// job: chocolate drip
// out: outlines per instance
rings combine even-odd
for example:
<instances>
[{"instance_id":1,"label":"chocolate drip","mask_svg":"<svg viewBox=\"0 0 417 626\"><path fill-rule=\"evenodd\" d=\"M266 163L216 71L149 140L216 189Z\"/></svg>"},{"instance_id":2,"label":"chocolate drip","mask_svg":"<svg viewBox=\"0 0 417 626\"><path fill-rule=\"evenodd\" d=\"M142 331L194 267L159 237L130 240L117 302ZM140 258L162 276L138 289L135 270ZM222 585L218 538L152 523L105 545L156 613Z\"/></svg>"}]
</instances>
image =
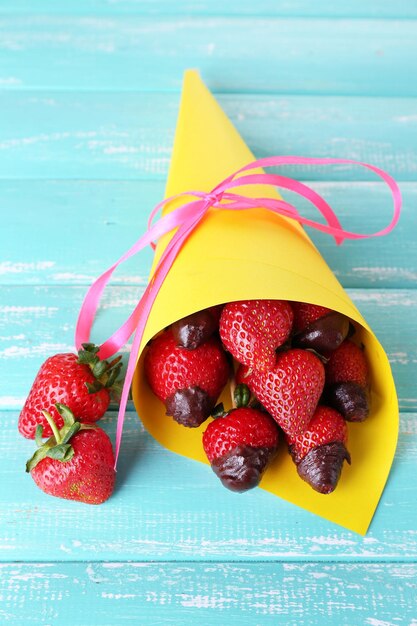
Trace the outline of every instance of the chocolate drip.
<instances>
[{"instance_id":1,"label":"chocolate drip","mask_svg":"<svg viewBox=\"0 0 417 626\"><path fill-rule=\"evenodd\" d=\"M257 447L253 447L245 445L239 445L227 453L214 460L211 465L213 470L220 479L224 486L232 491L241 492L246 491L258 485L267 466L270 461L275 456L276 448Z\"/></svg>"},{"instance_id":2,"label":"chocolate drip","mask_svg":"<svg viewBox=\"0 0 417 626\"><path fill-rule=\"evenodd\" d=\"M297 468L298 473L302 479L306 481L313 489L323 494L328 494L334 491L339 480L344 460L350 464L350 455L345 446L342 442L333 442L316 447L313 449L298 463Z\"/></svg>"},{"instance_id":3,"label":"chocolate drip","mask_svg":"<svg viewBox=\"0 0 417 626\"><path fill-rule=\"evenodd\" d=\"M312 349L321 354L325 355L339 347L347 336L349 332L350 327L348 318L341 314L336 312L332 312L314 321L302 332L294 336L292 346L305 349Z\"/></svg>"},{"instance_id":4,"label":"chocolate drip","mask_svg":"<svg viewBox=\"0 0 417 626\"><path fill-rule=\"evenodd\" d=\"M189 350L193 350L209 339L212 334L218 329L218 323L209 310L203 310L190 315L176 322L172 326L172 332L177 345Z\"/></svg>"},{"instance_id":5,"label":"chocolate drip","mask_svg":"<svg viewBox=\"0 0 417 626\"><path fill-rule=\"evenodd\" d=\"M347 421L356 422L362 422L369 416L369 399L367 391L362 387L356 383L352 382L341 382L330 386L325 395L326 403L338 411Z\"/></svg>"},{"instance_id":6,"label":"chocolate drip","mask_svg":"<svg viewBox=\"0 0 417 626\"><path fill-rule=\"evenodd\" d=\"M166 414L173 417L177 422L187 427L195 428L201 425L209 416L215 404L210 397L204 390L197 386L193 386L188 388L182 389L177 391L166 399L165 403L166 409Z\"/></svg>"}]
</instances>

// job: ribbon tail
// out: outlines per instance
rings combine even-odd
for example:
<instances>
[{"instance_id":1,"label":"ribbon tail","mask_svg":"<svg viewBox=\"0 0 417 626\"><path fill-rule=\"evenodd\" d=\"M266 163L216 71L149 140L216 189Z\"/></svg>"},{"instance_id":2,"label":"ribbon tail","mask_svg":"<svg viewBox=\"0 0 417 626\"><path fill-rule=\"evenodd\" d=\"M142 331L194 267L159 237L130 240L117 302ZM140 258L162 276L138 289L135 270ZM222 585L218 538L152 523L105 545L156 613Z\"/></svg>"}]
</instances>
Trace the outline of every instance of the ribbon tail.
<instances>
[{"instance_id":1,"label":"ribbon tail","mask_svg":"<svg viewBox=\"0 0 417 626\"><path fill-rule=\"evenodd\" d=\"M161 287L175 259L186 240L206 213L207 208L207 204L200 201L200 209L194 217L191 223L186 223L177 231L167 247L156 268L153 276L138 305L141 307L141 313L138 318L136 330L128 362L119 408L116 432L115 459L115 469L116 467L121 445L122 436L124 421L129 393L133 378L145 329L150 312Z\"/></svg>"}]
</instances>

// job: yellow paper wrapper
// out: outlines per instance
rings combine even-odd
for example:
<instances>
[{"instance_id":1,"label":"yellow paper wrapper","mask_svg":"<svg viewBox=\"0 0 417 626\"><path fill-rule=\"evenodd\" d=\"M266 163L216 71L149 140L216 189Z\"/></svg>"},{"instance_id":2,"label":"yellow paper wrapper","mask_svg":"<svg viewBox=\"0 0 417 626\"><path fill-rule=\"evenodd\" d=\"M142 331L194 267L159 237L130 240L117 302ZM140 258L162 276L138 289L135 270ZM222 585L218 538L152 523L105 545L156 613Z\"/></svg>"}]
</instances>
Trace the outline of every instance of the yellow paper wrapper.
<instances>
[{"instance_id":1,"label":"yellow paper wrapper","mask_svg":"<svg viewBox=\"0 0 417 626\"><path fill-rule=\"evenodd\" d=\"M398 430L398 406L395 388L388 360L383 348L369 327L302 228L298 224L260 208L237 212L211 211L184 245L173 265L156 299L146 326L132 388L135 407L147 430L166 448L192 459L208 464L202 445L202 435L207 423L196 429L187 429L165 415L165 407L152 393L145 380L143 369L144 348L149 340L169 324L189 314L216 304L246 299L285 299L320 304L345 314L360 325L359 338L365 345L371 372L371 414L363 424L349 424L349 449L352 460L351 467L345 463L337 489L330 495L319 494L301 480L288 453L282 448L271 468L266 471L260 487L294 504L361 534L366 533L387 479L395 452ZM253 155L216 101L202 82L197 71L186 71L174 146L166 192L167 196L190 190L208 191L234 171L254 160ZM271 187L244 187L240 191L249 196L280 197ZM170 233L159 241L155 255L156 262L170 239ZM230 395L227 389L222 398L226 407L230 405ZM172 203L166 210L171 210L179 204ZM245 497L230 493L230 498Z\"/></svg>"}]
</instances>

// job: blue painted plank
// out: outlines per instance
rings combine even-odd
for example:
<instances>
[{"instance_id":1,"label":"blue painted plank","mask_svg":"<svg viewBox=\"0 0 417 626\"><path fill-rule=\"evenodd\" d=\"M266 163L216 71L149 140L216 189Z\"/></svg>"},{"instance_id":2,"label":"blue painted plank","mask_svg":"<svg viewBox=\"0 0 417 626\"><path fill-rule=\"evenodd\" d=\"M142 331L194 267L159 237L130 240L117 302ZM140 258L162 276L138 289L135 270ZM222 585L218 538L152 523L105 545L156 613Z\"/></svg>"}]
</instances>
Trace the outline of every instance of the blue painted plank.
<instances>
[{"instance_id":1,"label":"blue painted plank","mask_svg":"<svg viewBox=\"0 0 417 626\"><path fill-rule=\"evenodd\" d=\"M58 623L62 626L92 625L109 626L128 623L143 624L147 623L192 626L196 624L215 625L264 626L282 624L289 626L325 626L361 624L372 626L409 626L414 624L417 613L416 565L407 566L396 564L345 565L339 564L227 564L221 565L186 563L182 564L102 563L84 563L11 564L1 568L0 594L5 598L0 611L3 623L18 626L50 626Z\"/></svg>"},{"instance_id":2,"label":"blue painted plank","mask_svg":"<svg viewBox=\"0 0 417 626\"><path fill-rule=\"evenodd\" d=\"M0 292L0 380L7 380L7 387L0 397L0 408L19 408L42 361L53 353L71 349L76 319L86 288L65 286L3 286ZM417 307L417 290L364 289L347 291L383 344L391 361L402 411L417 411L417 391L410 382L417 379L417 346L415 340L415 311ZM105 293L92 338L98 343L108 337L128 317L145 287L141 286L111 286Z\"/></svg>"},{"instance_id":3,"label":"blue painted plank","mask_svg":"<svg viewBox=\"0 0 417 626\"><path fill-rule=\"evenodd\" d=\"M417 56L417 20L402 20L314 19L314 28L308 19L238 17L226 18L159 17L154 19L142 16L103 17L3 15L0 21L0 81L5 88L42 89L61 88L68 89L179 90L184 69L188 67L199 67L214 90L226 92L264 92L268 93L417 96L417 82L410 80Z\"/></svg>"},{"instance_id":4,"label":"blue painted plank","mask_svg":"<svg viewBox=\"0 0 417 626\"><path fill-rule=\"evenodd\" d=\"M0 178L35 178L128 179L165 180L169 166L178 109L179 94L60 92L3 92L0 103ZM297 154L307 156L327 156L356 159L376 164L386 169L400 180L417 180L417 99L385 98L381 99L369 98L254 96L242 95L219 96L220 103L257 157L278 154ZM287 175L306 180L377 180L370 172L346 167L330 168L312 167L286 167Z\"/></svg>"},{"instance_id":5,"label":"blue painted plank","mask_svg":"<svg viewBox=\"0 0 417 626\"><path fill-rule=\"evenodd\" d=\"M413 562L417 560L417 534L415 524L417 485L410 477L416 475L417 441L417 413L401 415L399 444L388 483L367 536L362 537L313 515L259 489L241 495L225 490L209 467L174 454L164 449L144 431L135 413L128 412L118 470L116 491L107 502L97 507L58 499L44 494L24 472L24 464L33 452L34 442L23 439L17 431L17 411L0 412L2 431L0 443L0 561L39 561L134 560L147 561L288 561L388 561ZM116 413L110 413L100 423L114 440Z\"/></svg>"},{"instance_id":6,"label":"blue painted plank","mask_svg":"<svg viewBox=\"0 0 417 626\"><path fill-rule=\"evenodd\" d=\"M2 217L2 248L0 264L0 284L88 284L121 255L146 228L146 216L163 196L164 186L163 181L40 181L0 180L0 192ZM307 230L344 286L358 288L376 287L389 288L413 288L417 281L417 241L411 234L417 232L417 183L403 183L404 208L402 218L394 233L387 238L344 242L343 246L336 246L333 239L312 229ZM390 220L390 195L383 183L356 183L344 182L313 182L313 188L325 197L335 209L343 225L349 230L375 232ZM113 280L113 284L144 283L149 272L153 254L147 250L134 261L121 266ZM313 219L317 216L313 209L298 202L305 215ZM42 228L40 233L33 237L33 215ZM74 253L74 236L77 242L77 252ZM15 245L17 232L19 245Z\"/></svg>"},{"instance_id":7,"label":"blue painted plank","mask_svg":"<svg viewBox=\"0 0 417 626\"><path fill-rule=\"evenodd\" d=\"M259 0L255 3L251 0L243 0L225 3L221 0L201 0L197 2L189 0L157 0L87 0L74 0L65 3L54 0L7 0L0 6L0 13L84 15L108 15L131 14L140 15L182 15L205 16L209 15L236 16L278 16L326 17L399 18L417 18L417 7L414 0L400 0L395 3L378 0L352 0L348 3L337 3L332 0L322 0L318 3L313 3L309 0Z\"/></svg>"}]
</instances>

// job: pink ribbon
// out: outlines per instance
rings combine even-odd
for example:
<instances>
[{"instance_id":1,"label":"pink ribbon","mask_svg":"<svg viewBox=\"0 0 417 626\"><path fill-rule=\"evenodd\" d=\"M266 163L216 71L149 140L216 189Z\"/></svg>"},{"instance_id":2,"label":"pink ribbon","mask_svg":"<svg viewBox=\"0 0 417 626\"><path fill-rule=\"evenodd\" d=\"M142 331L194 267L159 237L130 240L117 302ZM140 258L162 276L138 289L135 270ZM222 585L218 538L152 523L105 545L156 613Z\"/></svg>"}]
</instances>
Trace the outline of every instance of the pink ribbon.
<instances>
[{"instance_id":1,"label":"pink ribbon","mask_svg":"<svg viewBox=\"0 0 417 626\"><path fill-rule=\"evenodd\" d=\"M174 234L159 260L152 277L142 297L129 317L115 333L101 345L99 356L105 359L116 353L134 335L120 402L116 434L116 464L119 455L124 419L129 392L143 335L150 312L156 297L177 255L189 236L193 232L209 210L231 210L238 211L261 207L279 215L290 218L333 236L338 245L345 239L361 239L386 235L394 228L399 219L401 207L401 195L397 184L393 178L378 167L349 159L311 158L288 156L278 156L255 160L228 177L209 192L190 191L167 198L157 205L150 214L147 231L127 252L97 279L93 282L84 299L77 322L75 337L77 349L84 343L89 341L90 333L103 291L116 268L122 263L150 244L155 249L155 240L176 229ZM362 166L377 174L388 185L393 197L394 213L390 224L380 231L370 234L355 233L344 230L332 209L324 199L308 186L296 180L280 175L262 173L256 174L245 174L251 169L288 165L310 165L349 164ZM310 201L325 219L325 224L301 216L295 207L284 200L268 198L252 198L230 191L245 185L263 185L289 189ZM182 197L191 197L195 198L163 216L153 224L156 214L172 201Z\"/></svg>"}]
</instances>

